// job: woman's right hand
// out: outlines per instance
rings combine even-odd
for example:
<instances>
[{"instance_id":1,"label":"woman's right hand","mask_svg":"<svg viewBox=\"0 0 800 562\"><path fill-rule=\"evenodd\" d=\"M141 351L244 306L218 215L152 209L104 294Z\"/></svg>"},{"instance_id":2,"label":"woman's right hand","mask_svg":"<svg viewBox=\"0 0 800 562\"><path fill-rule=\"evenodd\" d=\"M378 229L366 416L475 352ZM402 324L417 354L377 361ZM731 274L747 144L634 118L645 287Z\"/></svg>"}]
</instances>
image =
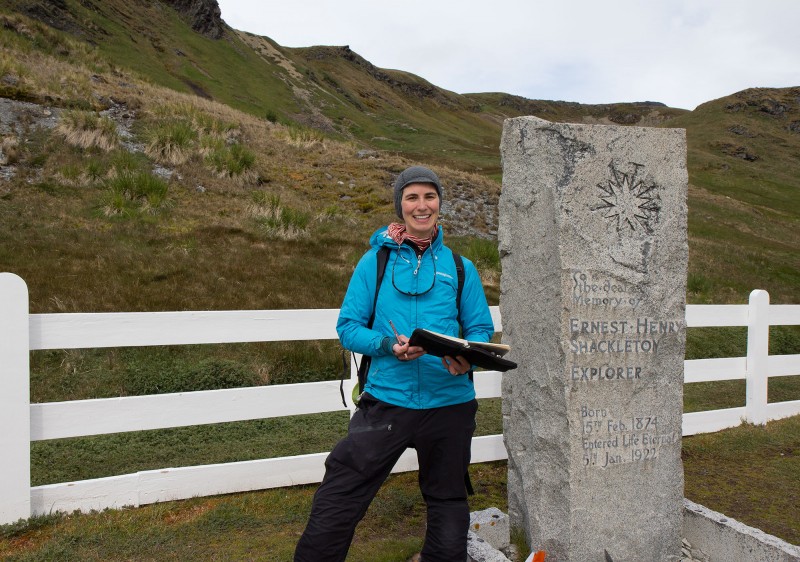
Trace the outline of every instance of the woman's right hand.
<instances>
[{"instance_id":1,"label":"woman's right hand","mask_svg":"<svg viewBox=\"0 0 800 562\"><path fill-rule=\"evenodd\" d=\"M399 334L398 338L401 343L394 343L392 347L392 351L396 358L401 361L410 361L418 358L426 353L422 347L416 346L410 346L408 342L408 337Z\"/></svg>"}]
</instances>

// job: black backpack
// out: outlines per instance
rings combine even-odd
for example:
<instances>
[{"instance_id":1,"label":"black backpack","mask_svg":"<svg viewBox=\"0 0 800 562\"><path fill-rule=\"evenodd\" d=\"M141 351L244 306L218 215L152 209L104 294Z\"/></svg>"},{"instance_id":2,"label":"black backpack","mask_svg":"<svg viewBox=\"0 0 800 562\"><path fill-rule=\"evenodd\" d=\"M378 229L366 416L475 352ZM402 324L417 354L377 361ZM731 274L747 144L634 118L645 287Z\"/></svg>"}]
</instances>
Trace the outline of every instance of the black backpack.
<instances>
[{"instance_id":1,"label":"black backpack","mask_svg":"<svg viewBox=\"0 0 800 562\"><path fill-rule=\"evenodd\" d=\"M379 293L386 268L390 251L389 247L383 246L378 251L376 273L377 273L375 295L374 295L372 311L368 322L367 327L371 329L374 323L376 306ZM457 316L460 325L460 304L464 283L465 274L462 257L457 252L452 252L457 274L457 294L456 298ZM372 358L369 356L362 356L361 364L357 365L358 389L359 396L363 391L367 382L367 378ZM340 388L343 404L347 407L343 389L343 379ZM472 370L469 374L472 381Z\"/></svg>"}]
</instances>

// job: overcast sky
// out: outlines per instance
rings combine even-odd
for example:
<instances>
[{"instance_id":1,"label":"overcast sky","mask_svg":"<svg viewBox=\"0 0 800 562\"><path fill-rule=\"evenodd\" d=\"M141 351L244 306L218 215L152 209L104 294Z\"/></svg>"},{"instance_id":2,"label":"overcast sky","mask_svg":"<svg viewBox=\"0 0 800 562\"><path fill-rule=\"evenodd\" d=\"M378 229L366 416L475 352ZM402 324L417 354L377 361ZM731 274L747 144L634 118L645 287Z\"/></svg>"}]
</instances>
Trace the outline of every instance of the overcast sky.
<instances>
[{"instance_id":1,"label":"overcast sky","mask_svg":"<svg viewBox=\"0 0 800 562\"><path fill-rule=\"evenodd\" d=\"M376 0L297 0L282 2L255 0L218 0L224 21L233 28L269 37L282 46L346 45L379 68L406 70L440 87L459 93L504 92L529 98L594 103L659 101L673 107L694 109L697 105L747 88L800 86L800 0L521 0L495 0L484 2L429 0L380 1Z\"/></svg>"}]
</instances>

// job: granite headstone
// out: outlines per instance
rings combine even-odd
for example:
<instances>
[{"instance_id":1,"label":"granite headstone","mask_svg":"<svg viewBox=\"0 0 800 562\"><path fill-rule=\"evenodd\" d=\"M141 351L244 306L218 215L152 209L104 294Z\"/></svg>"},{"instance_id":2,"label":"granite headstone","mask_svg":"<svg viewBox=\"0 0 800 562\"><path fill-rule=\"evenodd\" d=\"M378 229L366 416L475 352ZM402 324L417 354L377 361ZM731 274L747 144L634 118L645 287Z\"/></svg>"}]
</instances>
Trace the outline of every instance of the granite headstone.
<instances>
[{"instance_id":1,"label":"granite headstone","mask_svg":"<svg viewBox=\"0 0 800 562\"><path fill-rule=\"evenodd\" d=\"M681 453L687 247L687 180L685 131L678 129L552 123L531 116L506 120L502 138L503 178L498 236L502 263L500 307L503 321L503 341L510 344L519 368L503 375L503 428L508 456L509 515L512 527L523 529L533 550L545 550L548 561L678 561L682 542L683 476Z\"/></svg>"}]
</instances>

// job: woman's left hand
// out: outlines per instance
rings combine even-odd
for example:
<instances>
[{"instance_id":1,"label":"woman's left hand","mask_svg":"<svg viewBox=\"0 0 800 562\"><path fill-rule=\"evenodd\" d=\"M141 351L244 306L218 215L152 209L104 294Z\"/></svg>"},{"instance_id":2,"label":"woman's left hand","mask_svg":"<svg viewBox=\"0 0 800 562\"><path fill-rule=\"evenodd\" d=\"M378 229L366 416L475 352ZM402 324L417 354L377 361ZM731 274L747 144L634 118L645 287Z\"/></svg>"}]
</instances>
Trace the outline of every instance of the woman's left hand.
<instances>
[{"instance_id":1,"label":"woman's left hand","mask_svg":"<svg viewBox=\"0 0 800 562\"><path fill-rule=\"evenodd\" d=\"M471 364L462 356L451 357L449 356L444 356L441 360L443 365L452 376L467 374L471 368Z\"/></svg>"}]
</instances>

